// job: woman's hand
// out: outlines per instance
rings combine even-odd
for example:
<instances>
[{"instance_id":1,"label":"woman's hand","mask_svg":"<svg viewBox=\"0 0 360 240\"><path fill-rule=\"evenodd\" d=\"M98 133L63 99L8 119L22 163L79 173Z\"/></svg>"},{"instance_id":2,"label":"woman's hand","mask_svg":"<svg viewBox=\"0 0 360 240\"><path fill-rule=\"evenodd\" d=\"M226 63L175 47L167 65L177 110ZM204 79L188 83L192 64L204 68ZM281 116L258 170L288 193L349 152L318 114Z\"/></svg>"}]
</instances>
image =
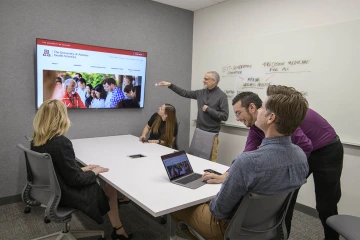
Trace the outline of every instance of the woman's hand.
<instances>
[{"instance_id":1,"label":"woman's hand","mask_svg":"<svg viewBox=\"0 0 360 240\"><path fill-rule=\"evenodd\" d=\"M94 168L90 171L92 171L96 174L94 175L97 175L104 172L108 172L110 170L108 168L104 168L104 167L99 166Z\"/></svg>"},{"instance_id":2,"label":"woman's hand","mask_svg":"<svg viewBox=\"0 0 360 240\"><path fill-rule=\"evenodd\" d=\"M145 142L144 141L146 137L146 136L143 135L139 137L139 141L141 142Z\"/></svg>"},{"instance_id":3,"label":"woman's hand","mask_svg":"<svg viewBox=\"0 0 360 240\"><path fill-rule=\"evenodd\" d=\"M99 165L93 165L91 164L85 167L81 168L84 172L91 170L97 167L99 167Z\"/></svg>"}]
</instances>

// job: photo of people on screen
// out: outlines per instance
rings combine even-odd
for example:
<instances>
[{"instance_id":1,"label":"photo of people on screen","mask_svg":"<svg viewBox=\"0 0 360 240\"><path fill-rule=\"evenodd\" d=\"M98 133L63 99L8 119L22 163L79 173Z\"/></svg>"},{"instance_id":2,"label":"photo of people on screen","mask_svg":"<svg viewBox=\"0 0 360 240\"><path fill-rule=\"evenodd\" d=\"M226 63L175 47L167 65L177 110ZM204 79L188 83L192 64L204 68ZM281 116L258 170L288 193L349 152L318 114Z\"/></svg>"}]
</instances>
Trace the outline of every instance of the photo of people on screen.
<instances>
[{"instance_id":1,"label":"photo of people on screen","mask_svg":"<svg viewBox=\"0 0 360 240\"><path fill-rule=\"evenodd\" d=\"M165 160L164 163L170 179L185 175L192 172L191 169L189 162L189 161L182 156L178 156L172 159ZM182 158L184 159L179 159Z\"/></svg>"},{"instance_id":2,"label":"photo of people on screen","mask_svg":"<svg viewBox=\"0 0 360 240\"><path fill-rule=\"evenodd\" d=\"M142 76L121 75L98 73L93 73L66 71L47 70L43 70L43 101L50 99L57 99L61 101L69 108L139 108L141 90Z\"/></svg>"}]
</instances>

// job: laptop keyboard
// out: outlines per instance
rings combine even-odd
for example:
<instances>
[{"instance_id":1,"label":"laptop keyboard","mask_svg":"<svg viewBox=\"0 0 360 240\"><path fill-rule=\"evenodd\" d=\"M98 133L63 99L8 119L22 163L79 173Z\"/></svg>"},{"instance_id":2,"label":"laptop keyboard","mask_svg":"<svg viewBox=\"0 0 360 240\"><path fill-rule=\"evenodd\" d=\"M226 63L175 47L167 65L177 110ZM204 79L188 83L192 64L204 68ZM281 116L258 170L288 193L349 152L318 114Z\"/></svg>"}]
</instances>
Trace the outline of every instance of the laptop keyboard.
<instances>
[{"instance_id":1,"label":"laptop keyboard","mask_svg":"<svg viewBox=\"0 0 360 240\"><path fill-rule=\"evenodd\" d=\"M182 184L187 184L198 179L202 177L202 176L203 175L199 174L193 173L195 174L192 174L186 177L175 181L176 182Z\"/></svg>"}]
</instances>

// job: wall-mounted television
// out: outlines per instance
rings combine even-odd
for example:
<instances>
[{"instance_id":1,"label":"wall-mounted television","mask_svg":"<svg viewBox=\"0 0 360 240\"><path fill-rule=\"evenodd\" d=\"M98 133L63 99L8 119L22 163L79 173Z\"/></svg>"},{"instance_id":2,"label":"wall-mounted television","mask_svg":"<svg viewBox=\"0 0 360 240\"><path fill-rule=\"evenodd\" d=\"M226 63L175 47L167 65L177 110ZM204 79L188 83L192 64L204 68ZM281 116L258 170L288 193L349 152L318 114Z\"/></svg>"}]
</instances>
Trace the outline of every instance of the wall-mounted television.
<instances>
[{"instance_id":1,"label":"wall-mounted television","mask_svg":"<svg viewBox=\"0 0 360 240\"><path fill-rule=\"evenodd\" d=\"M83 109L88 109L109 108L113 109L120 108L143 108L146 76L146 69L147 53L145 52L87 45L54 40L40 39L36 39L37 53L37 99L36 105L37 110L45 100L52 99L58 99L64 102L68 108Z\"/></svg>"}]
</instances>

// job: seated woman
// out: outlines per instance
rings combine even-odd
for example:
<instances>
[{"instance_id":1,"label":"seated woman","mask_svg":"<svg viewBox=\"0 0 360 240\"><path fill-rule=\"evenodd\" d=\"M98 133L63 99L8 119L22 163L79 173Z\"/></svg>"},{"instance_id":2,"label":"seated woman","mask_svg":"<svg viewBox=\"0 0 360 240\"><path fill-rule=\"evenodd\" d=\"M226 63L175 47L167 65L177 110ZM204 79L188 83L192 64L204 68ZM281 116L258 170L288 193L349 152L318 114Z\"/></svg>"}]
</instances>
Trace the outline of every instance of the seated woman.
<instances>
[{"instance_id":1,"label":"seated woman","mask_svg":"<svg viewBox=\"0 0 360 240\"><path fill-rule=\"evenodd\" d=\"M77 164L74 151L70 140L64 136L70 126L70 122L65 104L58 100L46 100L39 109L33 121L34 131L31 144L31 149L37 152L50 154L61 191L61 197L59 206L77 209L83 212L99 224L104 222L102 216L107 213L111 223L114 229L111 235L112 239L130 239L133 235L127 235L123 227L119 217L117 201L117 191L111 186L107 184L105 193L96 181L97 174L109 171L109 169L96 165L91 165L81 168Z\"/></svg>"},{"instance_id":2,"label":"seated woman","mask_svg":"<svg viewBox=\"0 0 360 240\"><path fill-rule=\"evenodd\" d=\"M142 134L139 138L140 141L144 141L148 133L151 132L148 140L149 143L156 143L172 148L173 143L177 134L177 123L176 112L175 108L171 105L166 103L160 107L158 112L153 114L147 124L144 128Z\"/></svg>"}]
</instances>

